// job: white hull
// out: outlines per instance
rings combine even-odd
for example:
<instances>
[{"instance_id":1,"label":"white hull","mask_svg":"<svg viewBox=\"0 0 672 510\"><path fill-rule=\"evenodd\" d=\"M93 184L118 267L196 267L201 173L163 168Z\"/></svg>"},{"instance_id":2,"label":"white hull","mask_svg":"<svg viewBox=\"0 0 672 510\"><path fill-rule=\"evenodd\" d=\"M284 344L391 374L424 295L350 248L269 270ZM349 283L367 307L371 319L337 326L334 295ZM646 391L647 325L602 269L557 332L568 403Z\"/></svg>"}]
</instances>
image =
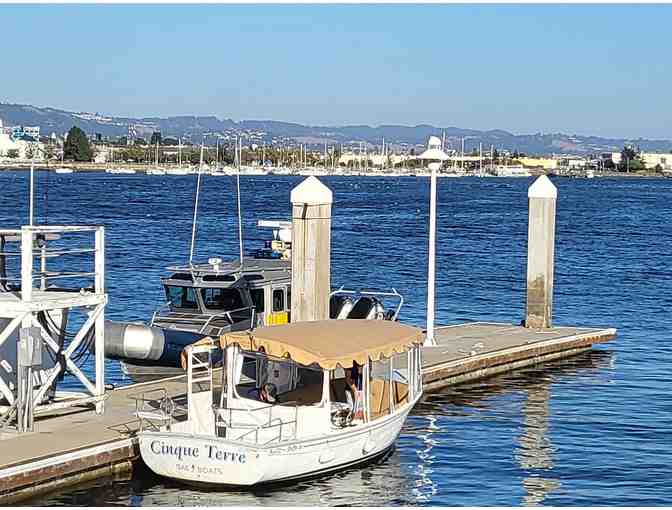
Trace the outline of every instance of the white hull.
<instances>
[{"instance_id":1,"label":"white hull","mask_svg":"<svg viewBox=\"0 0 672 510\"><path fill-rule=\"evenodd\" d=\"M497 177L530 177L531 175L528 170L521 166L503 166L499 167L495 167L494 171Z\"/></svg>"},{"instance_id":2,"label":"white hull","mask_svg":"<svg viewBox=\"0 0 672 510\"><path fill-rule=\"evenodd\" d=\"M140 450L142 458L149 468L159 475L192 483L217 486L250 486L316 476L337 471L372 460L384 453L392 447L413 405L407 405L390 415L379 419L369 424L334 430L332 434L263 446L220 438L172 432L141 432L140 437Z\"/></svg>"},{"instance_id":3,"label":"white hull","mask_svg":"<svg viewBox=\"0 0 672 510\"><path fill-rule=\"evenodd\" d=\"M107 168L106 173L113 174L135 174L136 172L135 170L131 169L108 169Z\"/></svg>"},{"instance_id":4,"label":"white hull","mask_svg":"<svg viewBox=\"0 0 672 510\"><path fill-rule=\"evenodd\" d=\"M179 168L177 169L168 169L166 172L168 175L179 176L189 175L191 172L191 170L186 168Z\"/></svg>"}]
</instances>

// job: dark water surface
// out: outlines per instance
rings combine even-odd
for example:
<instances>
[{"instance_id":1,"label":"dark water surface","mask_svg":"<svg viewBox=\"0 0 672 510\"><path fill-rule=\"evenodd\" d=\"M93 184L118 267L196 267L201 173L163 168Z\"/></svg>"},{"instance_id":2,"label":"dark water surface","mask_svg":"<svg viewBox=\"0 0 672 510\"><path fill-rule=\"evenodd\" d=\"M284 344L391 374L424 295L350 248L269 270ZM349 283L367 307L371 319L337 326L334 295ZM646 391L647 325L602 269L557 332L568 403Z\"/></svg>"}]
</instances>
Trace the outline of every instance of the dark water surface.
<instances>
[{"instance_id":1,"label":"dark water surface","mask_svg":"<svg viewBox=\"0 0 672 510\"><path fill-rule=\"evenodd\" d=\"M25 502L34 505L412 505L672 505L672 351L670 329L672 301L672 180L614 179L557 179L558 193L554 318L556 325L609 326L619 328L616 341L569 360L428 395L409 417L393 454L375 465L284 488L246 492L209 492L190 489L159 479L142 467L126 480L105 480ZM73 174L49 176L48 221L52 224L92 223L106 225L108 319L146 320L163 299L158 279L166 265L187 260L195 178ZM462 179L440 179L437 256L437 322L447 324L470 320L518 322L523 318L527 222L527 179ZM332 283L358 287L397 288L406 298L401 320L422 325L425 316L428 189L428 179L335 177L322 179L334 191L332 263ZM238 254L234 178L205 177L199 228L198 255L232 257ZM300 177L242 177L241 182L247 248L257 246L267 233L255 229L256 219L289 219L289 193ZM4 229L26 223L27 173L0 173L4 196L0 206L0 224ZM116 363L108 362L107 381L125 384ZM44 214L45 175L40 175L38 218Z\"/></svg>"}]
</instances>

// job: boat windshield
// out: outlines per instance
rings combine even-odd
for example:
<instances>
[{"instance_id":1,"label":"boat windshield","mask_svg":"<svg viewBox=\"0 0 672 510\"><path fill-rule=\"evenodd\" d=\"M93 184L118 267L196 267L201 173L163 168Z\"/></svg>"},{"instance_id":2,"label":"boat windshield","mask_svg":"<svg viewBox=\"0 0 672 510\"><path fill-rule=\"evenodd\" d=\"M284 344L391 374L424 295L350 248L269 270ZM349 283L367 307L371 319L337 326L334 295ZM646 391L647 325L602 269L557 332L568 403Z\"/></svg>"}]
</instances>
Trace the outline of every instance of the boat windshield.
<instances>
[{"instance_id":1,"label":"boat windshield","mask_svg":"<svg viewBox=\"0 0 672 510\"><path fill-rule=\"evenodd\" d=\"M212 310L219 310L226 311L244 308L245 306L239 291L237 289L227 288L202 288L201 293L205 307Z\"/></svg>"},{"instance_id":2,"label":"boat windshield","mask_svg":"<svg viewBox=\"0 0 672 510\"><path fill-rule=\"evenodd\" d=\"M198 308L195 289L191 287L167 286L165 288L167 298L171 306L175 308L192 309L196 309Z\"/></svg>"}]
</instances>

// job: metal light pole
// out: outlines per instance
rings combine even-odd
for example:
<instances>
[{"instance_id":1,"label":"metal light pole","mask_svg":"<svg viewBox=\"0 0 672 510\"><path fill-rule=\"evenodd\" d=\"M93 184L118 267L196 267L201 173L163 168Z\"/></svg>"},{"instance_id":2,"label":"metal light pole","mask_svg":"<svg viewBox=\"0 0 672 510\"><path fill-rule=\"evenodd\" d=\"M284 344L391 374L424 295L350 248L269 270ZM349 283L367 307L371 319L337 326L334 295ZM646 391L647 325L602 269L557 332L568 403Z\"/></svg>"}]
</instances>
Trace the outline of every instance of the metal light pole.
<instances>
[{"instance_id":1,"label":"metal light pole","mask_svg":"<svg viewBox=\"0 0 672 510\"><path fill-rule=\"evenodd\" d=\"M432 161L428 166L431 171L430 186L430 208L429 231L428 262L427 318L426 335L425 346L436 346L434 335L435 305L435 268L436 206L437 172L440 168L443 161L449 158L441 148L441 140L437 137L431 136L428 142L428 149L419 156L419 159Z\"/></svg>"}]
</instances>

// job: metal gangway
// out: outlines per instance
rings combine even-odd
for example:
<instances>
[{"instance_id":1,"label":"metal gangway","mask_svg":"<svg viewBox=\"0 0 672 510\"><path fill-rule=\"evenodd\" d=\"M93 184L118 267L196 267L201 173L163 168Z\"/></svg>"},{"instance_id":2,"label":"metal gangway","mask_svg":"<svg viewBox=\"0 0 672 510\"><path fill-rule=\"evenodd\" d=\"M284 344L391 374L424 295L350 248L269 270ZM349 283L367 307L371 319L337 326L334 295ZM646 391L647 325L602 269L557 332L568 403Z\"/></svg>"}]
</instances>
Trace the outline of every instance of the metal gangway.
<instances>
[{"instance_id":1,"label":"metal gangway","mask_svg":"<svg viewBox=\"0 0 672 510\"><path fill-rule=\"evenodd\" d=\"M108 299L105 290L105 251L104 228L100 226L24 226L14 230L0 230L0 429L15 425L17 432L32 431L34 416L73 407L94 407L99 414L104 411L105 386L104 377L104 310ZM82 386L82 391L63 391L58 387L67 373L75 377L67 383ZM93 378L84 374L84 363L93 355ZM76 328L76 332L68 332L69 317Z\"/></svg>"}]
</instances>

